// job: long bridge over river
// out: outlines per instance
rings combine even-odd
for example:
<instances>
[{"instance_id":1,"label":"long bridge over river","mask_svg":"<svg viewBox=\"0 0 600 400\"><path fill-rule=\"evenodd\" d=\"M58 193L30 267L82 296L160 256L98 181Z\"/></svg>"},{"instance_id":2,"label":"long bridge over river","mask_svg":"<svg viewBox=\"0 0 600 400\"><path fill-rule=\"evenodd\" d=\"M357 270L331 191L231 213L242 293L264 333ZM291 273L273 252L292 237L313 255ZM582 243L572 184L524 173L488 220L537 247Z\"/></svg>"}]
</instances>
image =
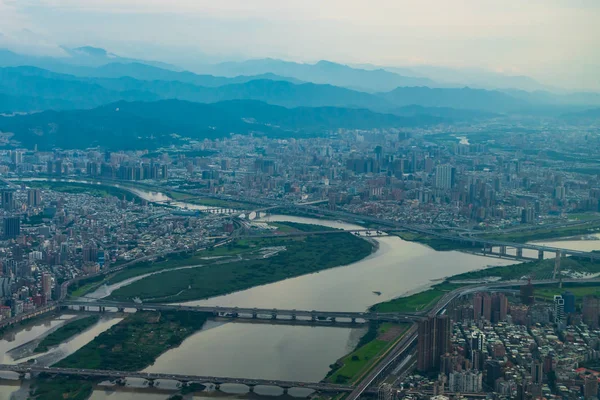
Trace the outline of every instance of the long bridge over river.
<instances>
[{"instance_id":1,"label":"long bridge over river","mask_svg":"<svg viewBox=\"0 0 600 400\"><path fill-rule=\"evenodd\" d=\"M59 303L62 306L78 307L82 311L96 310L103 311L108 311L112 310L123 311L127 309L159 311L166 311L170 310L200 312L208 313L218 316L233 318L269 319L276 320L280 317L290 320L302 319L310 321L329 321L333 322L344 320L354 323L374 321L387 322L412 322L421 320L423 316L410 313L386 313L364 312L339 312L331 311L271 309L230 307L185 305L124 302L70 300Z\"/></svg>"},{"instance_id":2,"label":"long bridge over river","mask_svg":"<svg viewBox=\"0 0 600 400\"><path fill-rule=\"evenodd\" d=\"M354 388L351 386L318 382L308 382L243 378L203 376L181 374L151 373L147 372L124 371L81 369L50 367L42 367L33 365L23 364L12 365L0 364L0 371L17 373L23 380L27 374L32 375L43 373L53 375L76 376L86 378L96 378L107 379L112 381L123 380L130 378L144 379L152 384L158 380L167 380L176 381L186 385L190 383L213 384L218 390L222 384L239 384L246 385L252 392L256 386L269 386L282 388L286 393L288 389L297 388L304 388L322 392L336 393L341 392L351 392Z\"/></svg>"}]
</instances>

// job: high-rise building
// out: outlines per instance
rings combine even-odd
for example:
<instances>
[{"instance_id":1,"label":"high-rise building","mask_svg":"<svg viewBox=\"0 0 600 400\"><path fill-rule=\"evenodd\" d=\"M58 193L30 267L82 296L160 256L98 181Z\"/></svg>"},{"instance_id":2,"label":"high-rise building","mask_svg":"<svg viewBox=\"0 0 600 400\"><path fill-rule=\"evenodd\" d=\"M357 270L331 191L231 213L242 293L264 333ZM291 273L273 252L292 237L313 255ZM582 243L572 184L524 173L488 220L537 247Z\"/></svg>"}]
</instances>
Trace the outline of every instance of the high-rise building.
<instances>
[{"instance_id":1,"label":"high-rise building","mask_svg":"<svg viewBox=\"0 0 600 400\"><path fill-rule=\"evenodd\" d=\"M531 371L532 383L535 385L540 385L542 384L544 375L543 370L543 364L540 360L536 359L532 361L531 367Z\"/></svg>"},{"instance_id":2,"label":"high-rise building","mask_svg":"<svg viewBox=\"0 0 600 400\"><path fill-rule=\"evenodd\" d=\"M583 322L593 329L597 329L599 327L600 307L600 297L594 296L585 296L583 299L582 313L583 315Z\"/></svg>"},{"instance_id":3,"label":"high-rise building","mask_svg":"<svg viewBox=\"0 0 600 400\"><path fill-rule=\"evenodd\" d=\"M95 243L90 243L92 244L88 244L84 245L82 250L83 262L97 262L98 260L98 249Z\"/></svg>"},{"instance_id":4,"label":"high-rise building","mask_svg":"<svg viewBox=\"0 0 600 400\"><path fill-rule=\"evenodd\" d=\"M435 187L439 189L450 189L453 187L455 175L455 168L450 165L441 165L436 167L435 171Z\"/></svg>"},{"instance_id":5,"label":"high-rise building","mask_svg":"<svg viewBox=\"0 0 600 400\"><path fill-rule=\"evenodd\" d=\"M483 308L483 295L480 293L475 293L473 296L473 302L474 320L479 320L481 317Z\"/></svg>"},{"instance_id":6,"label":"high-rise building","mask_svg":"<svg viewBox=\"0 0 600 400\"><path fill-rule=\"evenodd\" d=\"M46 301L47 301L51 300L52 294L52 279L50 274L48 273L43 273L42 276L42 293Z\"/></svg>"},{"instance_id":7,"label":"high-rise building","mask_svg":"<svg viewBox=\"0 0 600 400\"><path fill-rule=\"evenodd\" d=\"M484 292L483 297L483 303L482 312L483 318L487 321L491 321L492 319L492 299L490 295Z\"/></svg>"},{"instance_id":8,"label":"high-rise building","mask_svg":"<svg viewBox=\"0 0 600 400\"><path fill-rule=\"evenodd\" d=\"M15 150L11 152L11 162L12 164L17 165L22 164L23 160L23 152L18 150Z\"/></svg>"},{"instance_id":9,"label":"high-rise building","mask_svg":"<svg viewBox=\"0 0 600 400\"><path fill-rule=\"evenodd\" d=\"M451 344L450 345L451 322L449 318L445 315L428 318L419 323L418 337L418 362L417 368L421 371L427 371L439 369L440 359L443 354L450 352Z\"/></svg>"},{"instance_id":10,"label":"high-rise building","mask_svg":"<svg viewBox=\"0 0 600 400\"><path fill-rule=\"evenodd\" d=\"M18 237L20 234L20 218L15 216L16 217L5 217L3 223L4 233L4 237L8 239L12 239Z\"/></svg>"},{"instance_id":11,"label":"high-rise building","mask_svg":"<svg viewBox=\"0 0 600 400\"><path fill-rule=\"evenodd\" d=\"M502 368L500 364L497 360L489 360L485 362L486 380L486 385L491 388L495 388L495 384L497 379L499 379L502 375Z\"/></svg>"},{"instance_id":12,"label":"high-rise building","mask_svg":"<svg viewBox=\"0 0 600 400\"><path fill-rule=\"evenodd\" d=\"M595 375L590 375L585 377L584 384L584 397L586 400L589 399L598 399L598 379Z\"/></svg>"},{"instance_id":13,"label":"high-rise building","mask_svg":"<svg viewBox=\"0 0 600 400\"><path fill-rule=\"evenodd\" d=\"M566 291L562 294L562 298L564 299L564 311L565 315L567 314L574 313L575 311L575 296L572 292L568 291Z\"/></svg>"},{"instance_id":14,"label":"high-rise building","mask_svg":"<svg viewBox=\"0 0 600 400\"><path fill-rule=\"evenodd\" d=\"M29 189L27 193L27 196L28 206L32 207L36 207L41 205L41 190L39 189Z\"/></svg>"},{"instance_id":15,"label":"high-rise building","mask_svg":"<svg viewBox=\"0 0 600 400\"><path fill-rule=\"evenodd\" d=\"M3 189L1 192L2 201L2 205L4 210L9 211L13 210L15 208L14 191L15 190L9 189Z\"/></svg>"},{"instance_id":16,"label":"high-rise building","mask_svg":"<svg viewBox=\"0 0 600 400\"><path fill-rule=\"evenodd\" d=\"M520 292L521 302L525 305L532 305L534 302L534 286L533 286L530 281L527 285L522 285L520 288Z\"/></svg>"},{"instance_id":17,"label":"high-rise building","mask_svg":"<svg viewBox=\"0 0 600 400\"><path fill-rule=\"evenodd\" d=\"M561 295L555 295L554 298L554 319L555 323L560 323L565 322L565 302Z\"/></svg>"}]
</instances>

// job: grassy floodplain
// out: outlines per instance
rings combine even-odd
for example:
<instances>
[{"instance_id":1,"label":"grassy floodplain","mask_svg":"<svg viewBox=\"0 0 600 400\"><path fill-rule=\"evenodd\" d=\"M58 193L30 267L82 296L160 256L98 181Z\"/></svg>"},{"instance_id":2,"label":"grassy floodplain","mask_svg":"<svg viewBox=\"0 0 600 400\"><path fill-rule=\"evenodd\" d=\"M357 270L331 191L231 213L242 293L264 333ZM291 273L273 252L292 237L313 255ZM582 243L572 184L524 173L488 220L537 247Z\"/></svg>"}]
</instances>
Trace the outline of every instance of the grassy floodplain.
<instances>
[{"instance_id":1,"label":"grassy floodplain","mask_svg":"<svg viewBox=\"0 0 600 400\"><path fill-rule=\"evenodd\" d=\"M99 335L89 343L71 355L54 365L58 367L89 369L136 371L142 370L153 363L158 356L171 348L179 346L183 340L195 332L201 329L209 315L195 312L178 311L148 312L143 311L128 315L125 319Z\"/></svg>"},{"instance_id":2,"label":"grassy floodplain","mask_svg":"<svg viewBox=\"0 0 600 400\"><path fill-rule=\"evenodd\" d=\"M86 330L98 322L101 316L93 315L87 317L76 319L73 321L68 321L61 327L44 338L33 351L36 353L46 352L50 348L58 345L76 335Z\"/></svg>"},{"instance_id":3,"label":"grassy floodplain","mask_svg":"<svg viewBox=\"0 0 600 400\"><path fill-rule=\"evenodd\" d=\"M228 249L219 250L226 255L231 251L244 254L245 260L223 264L212 263L199 268L172 271L167 274L152 275L117 290L110 295L112 300L129 300L138 297L151 302L171 302L197 300L230 293L290 278L356 262L372 253L373 246L370 242L349 233L339 234L239 240ZM287 226L297 230L323 230L322 227L307 225L286 223ZM265 256L271 249L275 255Z\"/></svg>"}]
</instances>

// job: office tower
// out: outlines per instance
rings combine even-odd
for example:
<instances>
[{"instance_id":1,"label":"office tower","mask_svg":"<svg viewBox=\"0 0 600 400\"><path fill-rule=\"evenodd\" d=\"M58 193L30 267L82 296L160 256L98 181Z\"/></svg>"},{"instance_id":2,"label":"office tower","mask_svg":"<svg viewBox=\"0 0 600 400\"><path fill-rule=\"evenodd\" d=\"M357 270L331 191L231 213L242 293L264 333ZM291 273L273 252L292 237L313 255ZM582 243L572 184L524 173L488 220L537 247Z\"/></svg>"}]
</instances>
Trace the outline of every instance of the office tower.
<instances>
[{"instance_id":1,"label":"office tower","mask_svg":"<svg viewBox=\"0 0 600 400\"><path fill-rule=\"evenodd\" d=\"M486 380L486 385L491 388L495 388L495 384L496 380L502 376L502 369L500 363L496 360L489 360L485 362Z\"/></svg>"},{"instance_id":2,"label":"office tower","mask_svg":"<svg viewBox=\"0 0 600 400\"><path fill-rule=\"evenodd\" d=\"M481 293L477 293L473 295L473 302L474 320L479 320L481 317L482 313L483 301L483 297Z\"/></svg>"},{"instance_id":3,"label":"office tower","mask_svg":"<svg viewBox=\"0 0 600 400\"><path fill-rule=\"evenodd\" d=\"M27 193L27 196L28 206L32 207L36 207L41 205L41 190L39 189L29 189Z\"/></svg>"},{"instance_id":4,"label":"office tower","mask_svg":"<svg viewBox=\"0 0 600 400\"><path fill-rule=\"evenodd\" d=\"M575 311L575 296L572 292L568 291L565 291L562 295L563 300L564 298L564 311L565 315L576 312Z\"/></svg>"},{"instance_id":5,"label":"office tower","mask_svg":"<svg viewBox=\"0 0 600 400\"><path fill-rule=\"evenodd\" d=\"M598 399L598 379L595 375L590 375L585 377L584 384L584 397L586 400L589 399Z\"/></svg>"},{"instance_id":6,"label":"office tower","mask_svg":"<svg viewBox=\"0 0 600 400\"><path fill-rule=\"evenodd\" d=\"M537 359L534 359L531 366L531 371L532 383L535 385L540 385L542 384L544 375L543 370L543 365L541 361Z\"/></svg>"},{"instance_id":7,"label":"office tower","mask_svg":"<svg viewBox=\"0 0 600 400\"><path fill-rule=\"evenodd\" d=\"M522 285L520 288L520 292L521 302L525 305L532 305L534 302L534 287L530 282L526 285Z\"/></svg>"},{"instance_id":8,"label":"office tower","mask_svg":"<svg viewBox=\"0 0 600 400\"><path fill-rule=\"evenodd\" d=\"M484 292L483 297L483 318L487 321L491 321L492 319L492 299L490 295Z\"/></svg>"},{"instance_id":9,"label":"office tower","mask_svg":"<svg viewBox=\"0 0 600 400\"><path fill-rule=\"evenodd\" d=\"M583 300L583 305L582 309L583 319L584 323L588 325L591 329L596 329L599 327L600 305L600 297L594 296L585 296Z\"/></svg>"},{"instance_id":10,"label":"office tower","mask_svg":"<svg viewBox=\"0 0 600 400\"><path fill-rule=\"evenodd\" d=\"M451 320L446 316L435 316L419 322L418 341L418 362L417 368L421 371L439 370L440 359L443 354L450 352L451 344L450 345Z\"/></svg>"},{"instance_id":11,"label":"office tower","mask_svg":"<svg viewBox=\"0 0 600 400\"><path fill-rule=\"evenodd\" d=\"M42 293L46 301L47 301L51 300L52 294L52 279L50 274L48 273L43 273L42 276Z\"/></svg>"},{"instance_id":12,"label":"office tower","mask_svg":"<svg viewBox=\"0 0 600 400\"><path fill-rule=\"evenodd\" d=\"M565 319L564 300L561 295L555 295L554 298L554 319L555 323L561 323L565 321Z\"/></svg>"},{"instance_id":13,"label":"office tower","mask_svg":"<svg viewBox=\"0 0 600 400\"><path fill-rule=\"evenodd\" d=\"M4 237L7 239L12 239L18 237L20 234L20 217L5 217L3 222L4 232Z\"/></svg>"},{"instance_id":14,"label":"office tower","mask_svg":"<svg viewBox=\"0 0 600 400\"><path fill-rule=\"evenodd\" d=\"M3 209L7 211L11 211L15 208L14 191L15 190L7 189L3 189L1 192Z\"/></svg>"},{"instance_id":15,"label":"office tower","mask_svg":"<svg viewBox=\"0 0 600 400\"><path fill-rule=\"evenodd\" d=\"M441 189L452 189L454 182L455 170L453 166L447 165L441 165L436 167L435 171L435 187Z\"/></svg>"},{"instance_id":16,"label":"office tower","mask_svg":"<svg viewBox=\"0 0 600 400\"><path fill-rule=\"evenodd\" d=\"M527 207L528 208L523 208L521 212L521 223L525 224L534 222L535 218L535 213L533 208Z\"/></svg>"}]
</instances>

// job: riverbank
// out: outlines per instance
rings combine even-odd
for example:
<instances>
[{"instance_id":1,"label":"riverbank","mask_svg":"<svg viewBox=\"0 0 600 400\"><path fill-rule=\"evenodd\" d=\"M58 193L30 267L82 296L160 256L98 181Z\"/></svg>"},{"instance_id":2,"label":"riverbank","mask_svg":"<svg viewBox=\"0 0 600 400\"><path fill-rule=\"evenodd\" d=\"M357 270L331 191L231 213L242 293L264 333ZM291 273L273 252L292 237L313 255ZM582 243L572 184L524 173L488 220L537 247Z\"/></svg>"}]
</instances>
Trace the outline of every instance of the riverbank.
<instances>
[{"instance_id":1,"label":"riverbank","mask_svg":"<svg viewBox=\"0 0 600 400\"><path fill-rule=\"evenodd\" d=\"M258 286L353 263L366 257L372 253L374 248L372 243L349 233L341 233L335 235L331 235L239 240L232 246L231 250L244 254L244 260L236 262L206 265L202 268L172 271L168 274L153 275L118 289L111 294L110 300L129 301L135 298L140 298L147 302L178 302L204 299L236 292ZM308 226L301 229L313 229ZM299 225L292 228L299 230Z\"/></svg>"},{"instance_id":2,"label":"riverbank","mask_svg":"<svg viewBox=\"0 0 600 400\"><path fill-rule=\"evenodd\" d=\"M179 311L151 312L143 311L129 315L123 320L95 338L76 352L59 362L54 366L68 368L137 371L141 370L152 364L159 355L172 348L179 346L188 336L201 329L208 318L208 314L191 312Z\"/></svg>"},{"instance_id":3,"label":"riverbank","mask_svg":"<svg viewBox=\"0 0 600 400\"><path fill-rule=\"evenodd\" d=\"M531 277L537 280L552 279L554 273L555 259L546 259L546 260L530 262L499 267L486 268L452 276L426 290L407 296L380 303L371 307L371 311L384 312L422 312L427 310L447 293L464 286L489 281L505 281L518 280ZM561 262L561 268L557 277L568 278L572 277L579 278L600 273L600 261L592 261L580 259L573 257L562 257Z\"/></svg>"},{"instance_id":4,"label":"riverbank","mask_svg":"<svg viewBox=\"0 0 600 400\"><path fill-rule=\"evenodd\" d=\"M42 339L33 351L35 353L42 353L48 351L50 347L56 346L76 335L81 333L97 323L100 319L100 315L93 315L81 318L77 318L72 321L68 321L62 326Z\"/></svg>"}]
</instances>

